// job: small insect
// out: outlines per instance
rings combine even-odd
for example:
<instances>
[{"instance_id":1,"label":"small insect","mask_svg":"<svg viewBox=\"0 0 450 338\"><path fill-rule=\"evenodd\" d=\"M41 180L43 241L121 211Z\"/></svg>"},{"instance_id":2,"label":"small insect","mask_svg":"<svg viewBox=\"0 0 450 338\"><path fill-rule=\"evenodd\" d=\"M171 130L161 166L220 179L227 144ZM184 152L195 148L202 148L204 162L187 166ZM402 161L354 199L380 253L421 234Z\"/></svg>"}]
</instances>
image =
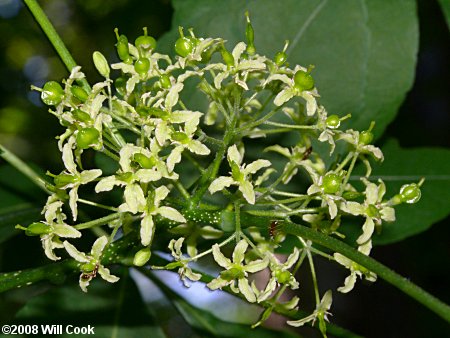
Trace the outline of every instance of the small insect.
<instances>
[{"instance_id":1,"label":"small insect","mask_svg":"<svg viewBox=\"0 0 450 338\"><path fill-rule=\"evenodd\" d=\"M304 160L308 159L313 150L312 146L308 147L303 155L302 160Z\"/></svg>"},{"instance_id":2,"label":"small insect","mask_svg":"<svg viewBox=\"0 0 450 338\"><path fill-rule=\"evenodd\" d=\"M274 240L277 224L278 226L278 221L272 221L269 227L269 234L272 240L273 238Z\"/></svg>"},{"instance_id":3,"label":"small insect","mask_svg":"<svg viewBox=\"0 0 450 338\"><path fill-rule=\"evenodd\" d=\"M81 275L81 279L86 280L91 280L96 277L98 270L99 266L100 265L96 264L94 270L88 273L84 272Z\"/></svg>"}]
</instances>

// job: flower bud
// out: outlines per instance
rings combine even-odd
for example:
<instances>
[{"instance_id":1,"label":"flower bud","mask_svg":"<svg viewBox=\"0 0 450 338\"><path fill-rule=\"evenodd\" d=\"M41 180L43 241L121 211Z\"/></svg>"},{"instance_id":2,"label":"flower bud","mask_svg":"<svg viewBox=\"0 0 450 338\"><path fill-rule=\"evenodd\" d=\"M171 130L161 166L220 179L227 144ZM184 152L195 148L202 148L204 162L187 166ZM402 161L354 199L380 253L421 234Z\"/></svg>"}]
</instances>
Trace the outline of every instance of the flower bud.
<instances>
[{"instance_id":1,"label":"flower bud","mask_svg":"<svg viewBox=\"0 0 450 338\"><path fill-rule=\"evenodd\" d=\"M106 59L103 55L103 54L97 51L96 50L93 54L93 61L96 68L100 74L104 77L108 79L110 74L110 68L108 63Z\"/></svg>"},{"instance_id":2,"label":"flower bud","mask_svg":"<svg viewBox=\"0 0 450 338\"><path fill-rule=\"evenodd\" d=\"M411 204L415 203L419 201L421 197L421 191L419 186L415 183L410 183L412 184L407 184L402 186L400 190L400 194L402 202L405 203Z\"/></svg>"},{"instance_id":3,"label":"flower bud","mask_svg":"<svg viewBox=\"0 0 450 338\"><path fill-rule=\"evenodd\" d=\"M51 231L51 227L48 225L41 222L35 222L31 224L26 228L25 233L28 236L36 236L50 233Z\"/></svg>"},{"instance_id":4,"label":"flower bud","mask_svg":"<svg viewBox=\"0 0 450 338\"><path fill-rule=\"evenodd\" d=\"M133 264L136 266L144 266L149 260L151 256L151 252L150 248L146 247L138 251L135 255L133 260Z\"/></svg>"}]
</instances>

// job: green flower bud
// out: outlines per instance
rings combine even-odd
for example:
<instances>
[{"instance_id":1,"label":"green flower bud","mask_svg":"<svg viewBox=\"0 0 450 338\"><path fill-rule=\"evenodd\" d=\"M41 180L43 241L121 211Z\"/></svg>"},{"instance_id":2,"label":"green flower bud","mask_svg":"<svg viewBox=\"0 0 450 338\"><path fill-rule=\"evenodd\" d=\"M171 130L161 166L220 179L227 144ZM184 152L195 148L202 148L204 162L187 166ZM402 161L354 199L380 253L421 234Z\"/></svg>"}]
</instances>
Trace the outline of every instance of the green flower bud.
<instances>
[{"instance_id":1,"label":"green flower bud","mask_svg":"<svg viewBox=\"0 0 450 338\"><path fill-rule=\"evenodd\" d=\"M124 62L128 64L132 64L132 59L129 53L128 39L125 35L121 35L119 36L117 27L114 29L117 38L117 42L116 47L119 58Z\"/></svg>"},{"instance_id":2,"label":"green flower bud","mask_svg":"<svg viewBox=\"0 0 450 338\"><path fill-rule=\"evenodd\" d=\"M54 180L55 186L58 188L63 188L67 186L68 185L76 183L79 181L79 177L75 175L67 174L60 174L56 176L55 175Z\"/></svg>"},{"instance_id":3,"label":"green flower bud","mask_svg":"<svg viewBox=\"0 0 450 338\"><path fill-rule=\"evenodd\" d=\"M126 84L128 80L129 79L125 76L121 76L117 78L116 78L115 82L114 82L116 90L120 95L125 96L126 94Z\"/></svg>"},{"instance_id":4,"label":"green flower bud","mask_svg":"<svg viewBox=\"0 0 450 338\"><path fill-rule=\"evenodd\" d=\"M171 88L171 85L170 76L166 74L162 74L159 81L161 85L161 87L167 89Z\"/></svg>"},{"instance_id":5,"label":"green flower bud","mask_svg":"<svg viewBox=\"0 0 450 338\"><path fill-rule=\"evenodd\" d=\"M148 58L142 57L135 62L134 67L135 71L140 75L143 77L145 76L150 68L150 62Z\"/></svg>"},{"instance_id":6,"label":"green flower bud","mask_svg":"<svg viewBox=\"0 0 450 338\"><path fill-rule=\"evenodd\" d=\"M96 68L100 74L104 77L108 79L110 74L110 68L108 63L106 59L103 55L103 54L97 51L96 50L93 54L93 61Z\"/></svg>"},{"instance_id":7,"label":"green flower bud","mask_svg":"<svg viewBox=\"0 0 450 338\"><path fill-rule=\"evenodd\" d=\"M187 143L189 140L189 138L185 133L176 131L171 134L171 137L172 139L181 143Z\"/></svg>"},{"instance_id":8,"label":"green flower bud","mask_svg":"<svg viewBox=\"0 0 450 338\"><path fill-rule=\"evenodd\" d=\"M421 191L420 187L416 184L414 183L410 183L412 184L407 184L402 186L400 190L400 194L402 202L405 203L411 204L415 203L419 201L421 197Z\"/></svg>"},{"instance_id":9,"label":"green flower bud","mask_svg":"<svg viewBox=\"0 0 450 338\"><path fill-rule=\"evenodd\" d=\"M224 61L227 66L230 67L234 66L234 62L235 63L233 55L224 47L222 47L221 50L221 54Z\"/></svg>"},{"instance_id":10,"label":"green flower bud","mask_svg":"<svg viewBox=\"0 0 450 338\"><path fill-rule=\"evenodd\" d=\"M375 125L375 123L373 120L370 125L368 130L362 131L359 136L359 143L363 145L367 145L371 143L373 140L374 136L372 132L372 131Z\"/></svg>"},{"instance_id":11,"label":"green flower bud","mask_svg":"<svg viewBox=\"0 0 450 338\"><path fill-rule=\"evenodd\" d=\"M157 43L155 39L151 36L148 36L147 33L147 27L144 27L143 30L144 30L144 34L143 36L139 36L135 41L135 46L138 48L146 48L154 50L156 47Z\"/></svg>"},{"instance_id":12,"label":"green flower bud","mask_svg":"<svg viewBox=\"0 0 450 338\"><path fill-rule=\"evenodd\" d=\"M229 281L236 279L243 278L245 277L244 271L241 269L237 267L233 267L233 268L221 272L220 275L222 279Z\"/></svg>"},{"instance_id":13,"label":"green flower bud","mask_svg":"<svg viewBox=\"0 0 450 338\"><path fill-rule=\"evenodd\" d=\"M96 129L92 127L88 127L90 128L84 128L78 131L76 138L76 141L78 148L82 149L86 149L93 146L97 145L99 141L100 137L100 132Z\"/></svg>"},{"instance_id":14,"label":"green flower bud","mask_svg":"<svg viewBox=\"0 0 450 338\"><path fill-rule=\"evenodd\" d=\"M338 192L341 186L342 179L339 175L332 173L327 173L323 178L321 186L325 194L334 194Z\"/></svg>"},{"instance_id":15,"label":"green flower bud","mask_svg":"<svg viewBox=\"0 0 450 338\"><path fill-rule=\"evenodd\" d=\"M73 85L70 89L73 96L75 97L82 102L85 102L88 98L89 94L81 87L77 85Z\"/></svg>"},{"instance_id":16,"label":"green flower bud","mask_svg":"<svg viewBox=\"0 0 450 338\"><path fill-rule=\"evenodd\" d=\"M156 164L156 162L154 158L152 157L150 158L140 153L138 153L133 156L133 160L138 163L141 167L145 169L149 169L153 168Z\"/></svg>"},{"instance_id":17,"label":"green flower bud","mask_svg":"<svg viewBox=\"0 0 450 338\"><path fill-rule=\"evenodd\" d=\"M278 52L275 54L274 61L275 62L277 66L281 66L286 62L287 58L287 54L283 51L279 52Z\"/></svg>"},{"instance_id":18,"label":"green flower bud","mask_svg":"<svg viewBox=\"0 0 450 338\"><path fill-rule=\"evenodd\" d=\"M97 266L97 263L95 261L91 261L87 263L84 263L81 267L81 271L84 273L91 273L96 270Z\"/></svg>"},{"instance_id":19,"label":"green flower bud","mask_svg":"<svg viewBox=\"0 0 450 338\"><path fill-rule=\"evenodd\" d=\"M61 102L64 95L64 91L60 84L58 82L54 81L50 81L46 83L45 84L41 93L41 100L47 105L52 105L56 106L57 105Z\"/></svg>"},{"instance_id":20,"label":"green flower bud","mask_svg":"<svg viewBox=\"0 0 450 338\"><path fill-rule=\"evenodd\" d=\"M47 234L51 232L52 230L50 226L41 222L35 222L31 224L26 228L25 233L28 236L35 236Z\"/></svg>"},{"instance_id":21,"label":"green flower bud","mask_svg":"<svg viewBox=\"0 0 450 338\"><path fill-rule=\"evenodd\" d=\"M85 112L80 109L74 109L72 112L73 117L79 121L81 122L88 123L94 122L92 120L92 119L89 114Z\"/></svg>"},{"instance_id":22,"label":"green flower bud","mask_svg":"<svg viewBox=\"0 0 450 338\"><path fill-rule=\"evenodd\" d=\"M280 271L276 271L275 276L277 280L280 284L285 284L289 282L290 281L291 273L288 271L284 271L278 270Z\"/></svg>"},{"instance_id":23,"label":"green flower bud","mask_svg":"<svg viewBox=\"0 0 450 338\"><path fill-rule=\"evenodd\" d=\"M310 74L309 73L302 70L300 70L295 73L294 78L295 88L296 88L301 91L310 90L314 88L314 80Z\"/></svg>"},{"instance_id":24,"label":"green flower bud","mask_svg":"<svg viewBox=\"0 0 450 338\"><path fill-rule=\"evenodd\" d=\"M138 251L135 255L133 260L133 264L136 266L144 266L149 260L151 256L151 252L150 248L146 247Z\"/></svg>"},{"instance_id":25,"label":"green flower bud","mask_svg":"<svg viewBox=\"0 0 450 338\"><path fill-rule=\"evenodd\" d=\"M362 131L359 136L359 143L365 145L366 145L370 144L373 140L374 136L372 132L367 130L368 131Z\"/></svg>"},{"instance_id":26,"label":"green flower bud","mask_svg":"<svg viewBox=\"0 0 450 338\"><path fill-rule=\"evenodd\" d=\"M327 117L326 122L327 127L331 129L335 129L339 127L341 122L339 116L335 115L331 115Z\"/></svg>"}]
</instances>

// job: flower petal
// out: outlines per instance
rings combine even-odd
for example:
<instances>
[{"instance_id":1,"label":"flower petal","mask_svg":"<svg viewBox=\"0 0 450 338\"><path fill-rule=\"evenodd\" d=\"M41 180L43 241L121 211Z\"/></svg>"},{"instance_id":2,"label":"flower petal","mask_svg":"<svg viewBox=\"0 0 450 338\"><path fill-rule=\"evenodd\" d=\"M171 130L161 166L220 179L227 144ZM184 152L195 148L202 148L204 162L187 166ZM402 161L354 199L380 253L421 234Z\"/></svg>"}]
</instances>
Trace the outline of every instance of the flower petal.
<instances>
[{"instance_id":1,"label":"flower petal","mask_svg":"<svg viewBox=\"0 0 450 338\"><path fill-rule=\"evenodd\" d=\"M355 273L351 273L345 280L344 282L344 286L337 288L338 291L342 293L347 293L351 291L354 287L356 280L357 277Z\"/></svg>"},{"instance_id":2,"label":"flower petal","mask_svg":"<svg viewBox=\"0 0 450 338\"><path fill-rule=\"evenodd\" d=\"M254 204L255 202L255 195L253 187L251 183L247 181L243 181L239 183L239 189L242 193L244 198L246 199L249 204Z\"/></svg>"},{"instance_id":3,"label":"flower petal","mask_svg":"<svg viewBox=\"0 0 450 338\"><path fill-rule=\"evenodd\" d=\"M64 164L66 168L71 174L75 174L77 173L76 166L73 155L72 147L73 143L73 138L72 140L66 143L63 148L62 153L62 157Z\"/></svg>"},{"instance_id":4,"label":"flower petal","mask_svg":"<svg viewBox=\"0 0 450 338\"><path fill-rule=\"evenodd\" d=\"M358 244L361 245L365 243L370 240L374 230L375 224L374 226L374 222L371 217L366 217L366 220L362 228L363 232L358 238L357 241Z\"/></svg>"},{"instance_id":5,"label":"flower petal","mask_svg":"<svg viewBox=\"0 0 450 338\"><path fill-rule=\"evenodd\" d=\"M81 232L69 225L61 223L62 224L56 224L52 225L53 229L53 233L59 236L60 237L73 238L77 238L81 237Z\"/></svg>"},{"instance_id":6,"label":"flower petal","mask_svg":"<svg viewBox=\"0 0 450 338\"><path fill-rule=\"evenodd\" d=\"M184 149L182 146L177 146L172 150L167 159L167 166L169 173L173 171L176 164L180 162L181 160L181 155Z\"/></svg>"},{"instance_id":7,"label":"flower petal","mask_svg":"<svg viewBox=\"0 0 450 338\"><path fill-rule=\"evenodd\" d=\"M101 236L95 241L91 249L91 254L94 258L98 260L101 256L104 249L108 242L108 238L105 236Z\"/></svg>"},{"instance_id":8,"label":"flower petal","mask_svg":"<svg viewBox=\"0 0 450 338\"><path fill-rule=\"evenodd\" d=\"M109 191L112 190L115 185L122 185L125 183L121 181L116 179L117 178L113 175L114 176L109 176L101 179L97 184L95 188L95 190L97 193L105 191Z\"/></svg>"},{"instance_id":9,"label":"flower petal","mask_svg":"<svg viewBox=\"0 0 450 338\"><path fill-rule=\"evenodd\" d=\"M61 259L60 257L56 256L56 255L53 250L54 248L52 238L54 237L51 235L46 235L46 236L41 238L42 245L46 256L51 260L52 260L56 261Z\"/></svg>"},{"instance_id":10,"label":"flower petal","mask_svg":"<svg viewBox=\"0 0 450 338\"><path fill-rule=\"evenodd\" d=\"M165 102L165 108L170 112L174 106L178 103L179 95L184 86L183 83L176 83L175 85L170 88L169 92L166 97Z\"/></svg>"},{"instance_id":11,"label":"flower petal","mask_svg":"<svg viewBox=\"0 0 450 338\"><path fill-rule=\"evenodd\" d=\"M234 250L232 255L232 259L233 263L237 264L241 264L243 262L245 255L245 253L248 247L248 244L246 240L242 239L237 244Z\"/></svg>"},{"instance_id":12,"label":"flower petal","mask_svg":"<svg viewBox=\"0 0 450 338\"><path fill-rule=\"evenodd\" d=\"M74 222L77 218L77 212L78 212L77 208L78 192L78 187L76 186L72 188L69 193L69 204L72 214Z\"/></svg>"},{"instance_id":13,"label":"flower petal","mask_svg":"<svg viewBox=\"0 0 450 338\"><path fill-rule=\"evenodd\" d=\"M249 284L248 280L245 278L239 278L238 281L238 286L241 293L242 294L244 295L247 300L248 301L252 303L256 302L256 298L255 294Z\"/></svg>"},{"instance_id":14,"label":"flower petal","mask_svg":"<svg viewBox=\"0 0 450 338\"><path fill-rule=\"evenodd\" d=\"M190 151L196 154L201 155L206 155L210 154L210 151L208 147L197 140L191 140L188 144L187 146Z\"/></svg>"},{"instance_id":15,"label":"flower petal","mask_svg":"<svg viewBox=\"0 0 450 338\"><path fill-rule=\"evenodd\" d=\"M212 247L212 251L214 259L220 266L226 269L232 267L232 262L221 253L220 248L218 244L214 244Z\"/></svg>"},{"instance_id":16,"label":"flower petal","mask_svg":"<svg viewBox=\"0 0 450 338\"><path fill-rule=\"evenodd\" d=\"M274 104L277 106L281 106L282 105L293 97L295 93L293 89L289 87L286 87L286 88L279 92L275 98L274 100Z\"/></svg>"},{"instance_id":17,"label":"flower petal","mask_svg":"<svg viewBox=\"0 0 450 338\"><path fill-rule=\"evenodd\" d=\"M174 208L165 206L162 206L157 209L157 213L163 217L167 218L174 221L182 223L182 222L186 222L186 220L182 214Z\"/></svg>"},{"instance_id":18,"label":"flower petal","mask_svg":"<svg viewBox=\"0 0 450 338\"><path fill-rule=\"evenodd\" d=\"M146 205L146 201L142 189L139 184L130 184L125 187L124 195L125 201L128 207L129 212L133 213L133 214L138 212L138 210L140 210Z\"/></svg>"},{"instance_id":19,"label":"flower petal","mask_svg":"<svg viewBox=\"0 0 450 338\"><path fill-rule=\"evenodd\" d=\"M155 191L154 204L157 206L159 206L160 202L166 198L170 191L166 186L159 186Z\"/></svg>"},{"instance_id":20,"label":"flower petal","mask_svg":"<svg viewBox=\"0 0 450 338\"><path fill-rule=\"evenodd\" d=\"M79 262L86 263L90 261L90 260L86 254L79 251L73 245L66 241L63 242L64 247L69 255L73 258Z\"/></svg>"},{"instance_id":21,"label":"flower petal","mask_svg":"<svg viewBox=\"0 0 450 338\"><path fill-rule=\"evenodd\" d=\"M219 277L214 279L206 285L210 290L213 290L220 289L230 283L228 281L223 279Z\"/></svg>"},{"instance_id":22,"label":"flower petal","mask_svg":"<svg viewBox=\"0 0 450 338\"><path fill-rule=\"evenodd\" d=\"M235 181L230 177L221 176L217 178L211 183L211 184L208 189L211 194L214 194L215 192L223 190L225 187L229 187L231 185L235 183Z\"/></svg>"},{"instance_id":23,"label":"flower petal","mask_svg":"<svg viewBox=\"0 0 450 338\"><path fill-rule=\"evenodd\" d=\"M300 96L304 98L306 101L306 112L308 116L313 116L315 113L317 109L317 102L314 96L309 93L304 91L305 92L302 92Z\"/></svg>"},{"instance_id":24,"label":"flower petal","mask_svg":"<svg viewBox=\"0 0 450 338\"><path fill-rule=\"evenodd\" d=\"M245 265L245 271L252 273L254 273L263 270L268 266L270 260L266 259L259 260L256 260L249 263L250 264Z\"/></svg>"},{"instance_id":25,"label":"flower petal","mask_svg":"<svg viewBox=\"0 0 450 338\"><path fill-rule=\"evenodd\" d=\"M111 274L108 268L107 268L102 265L100 265L98 269L98 272L103 279L111 283L115 283L115 282L119 281L120 278L116 276Z\"/></svg>"},{"instance_id":26,"label":"flower petal","mask_svg":"<svg viewBox=\"0 0 450 338\"><path fill-rule=\"evenodd\" d=\"M253 174L263 168L268 167L271 165L271 162L267 160L260 159L253 162L248 165L247 165L243 171L244 175Z\"/></svg>"},{"instance_id":27,"label":"flower petal","mask_svg":"<svg viewBox=\"0 0 450 338\"><path fill-rule=\"evenodd\" d=\"M240 165L242 161L242 157L238 150L236 145L232 145L234 146L229 147L227 151L227 158L229 162L232 161L238 165Z\"/></svg>"},{"instance_id":28,"label":"flower petal","mask_svg":"<svg viewBox=\"0 0 450 338\"><path fill-rule=\"evenodd\" d=\"M153 219L151 215L148 215L143 218L141 222L140 232L141 242L143 246L147 246L151 243L154 231L154 224Z\"/></svg>"},{"instance_id":29,"label":"flower petal","mask_svg":"<svg viewBox=\"0 0 450 338\"><path fill-rule=\"evenodd\" d=\"M162 177L160 172L155 169L139 169L135 174L135 176L139 182L145 183L157 181Z\"/></svg>"},{"instance_id":30,"label":"flower petal","mask_svg":"<svg viewBox=\"0 0 450 338\"><path fill-rule=\"evenodd\" d=\"M90 182L94 180L102 175L102 173L101 169L95 169L91 170L86 170L80 173L81 180L81 184L85 184Z\"/></svg>"}]
</instances>

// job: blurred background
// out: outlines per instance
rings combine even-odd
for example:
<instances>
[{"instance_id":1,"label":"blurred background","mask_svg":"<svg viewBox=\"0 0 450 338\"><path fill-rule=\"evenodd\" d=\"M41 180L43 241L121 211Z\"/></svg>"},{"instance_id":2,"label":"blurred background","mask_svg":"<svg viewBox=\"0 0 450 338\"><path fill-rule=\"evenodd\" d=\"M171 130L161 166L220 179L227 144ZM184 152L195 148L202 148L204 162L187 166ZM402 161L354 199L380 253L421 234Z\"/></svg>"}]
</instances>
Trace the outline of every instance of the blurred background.
<instances>
[{"instance_id":1,"label":"blurred background","mask_svg":"<svg viewBox=\"0 0 450 338\"><path fill-rule=\"evenodd\" d=\"M29 13L20 0L0 0L0 139L1 143L27 161L54 172L59 172L62 168L54 136L60 134L63 130L41 102L38 93L30 91L30 85L41 86L48 80L60 80L68 75L66 69ZM450 147L450 55L449 30L437 1L420 0L418 4L420 31L420 45L415 82L398 114L379 144L388 138L396 138L403 147L418 147L425 146ZM104 1L47 0L40 2L76 60L91 81L100 79L92 67L91 56L93 51L100 50L110 61L117 60L114 45L116 40L113 30L117 26L120 31L130 37L135 37L141 34L143 26L148 26L151 35L158 37L170 29L173 10L169 0L156 0L148 1L126 0ZM449 332L449 326L433 314L383 281L379 281L373 285L360 283L350 295L336 295L333 307L333 322L368 337L442 337L442 332ZM413 281L448 303L450 299L449 238L450 220L446 219L426 232L396 244L376 247L373 251L373 256L404 276L413 276ZM12 244L7 242L0 246L0 263L3 271L13 268L30 266L30 257L41 250L39 244L25 239L27 249L19 253L15 250L21 239ZM319 280L330 278L344 278L343 271L324 261L319 267ZM16 257L16 263L12 264L6 257Z\"/></svg>"}]
</instances>

